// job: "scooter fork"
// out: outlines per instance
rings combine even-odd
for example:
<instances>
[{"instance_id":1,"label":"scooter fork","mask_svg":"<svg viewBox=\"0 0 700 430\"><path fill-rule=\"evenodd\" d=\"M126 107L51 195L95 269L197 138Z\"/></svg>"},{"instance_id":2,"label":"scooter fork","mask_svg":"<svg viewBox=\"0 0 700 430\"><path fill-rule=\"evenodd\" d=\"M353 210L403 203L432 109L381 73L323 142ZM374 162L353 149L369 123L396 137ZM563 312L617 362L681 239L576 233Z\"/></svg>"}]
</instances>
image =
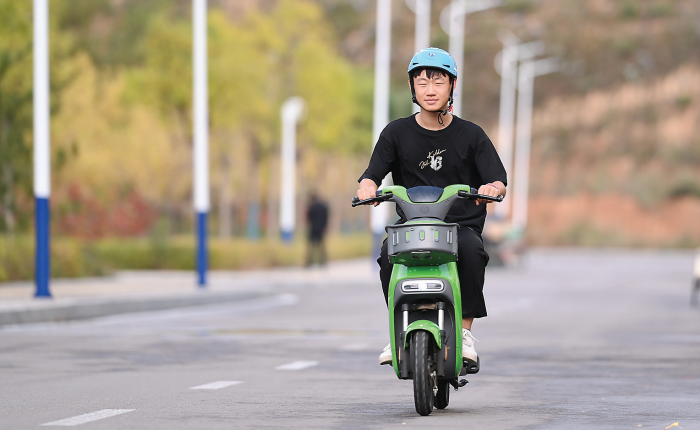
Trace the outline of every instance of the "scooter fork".
<instances>
[{"instance_id":1,"label":"scooter fork","mask_svg":"<svg viewBox=\"0 0 700 430\"><path fill-rule=\"evenodd\" d=\"M444 324L444 316L445 302L437 302L438 318L438 326L440 333L441 340L440 344L441 346L439 351L437 351L436 358L436 372L438 377L443 377L445 373L444 370L444 364L447 358L447 351L446 338Z\"/></svg>"},{"instance_id":2,"label":"scooter fork","mask_svg":"<svg viewBox=\"0 0 700 430\"><path fill-rule=\"evenodd\" d=\"M403 330L400 336L401 345L397 345L396 350L398 351L399 361L399 365L400 377L403 379L408 379L409 373L409 355L404 347L407 342L406 336L406 332L408 327L409 309L409 304L403 304L401 308L402 312Z\"/></svg>"}]
</instances>

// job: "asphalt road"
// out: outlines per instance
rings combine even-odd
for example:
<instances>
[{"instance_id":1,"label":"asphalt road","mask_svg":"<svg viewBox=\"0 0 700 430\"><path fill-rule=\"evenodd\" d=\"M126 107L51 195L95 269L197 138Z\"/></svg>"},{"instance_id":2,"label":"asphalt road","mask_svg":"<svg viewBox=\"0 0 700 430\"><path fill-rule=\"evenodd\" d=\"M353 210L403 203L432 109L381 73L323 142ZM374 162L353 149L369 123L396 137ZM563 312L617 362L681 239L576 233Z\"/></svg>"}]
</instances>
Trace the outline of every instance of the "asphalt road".
<instances>
[{"instance_id":1,"label":"asphalt road","mask_svg":"<svg viewBox=\"0 0 700 430\"><path fill-rule=\"evenodd\" d=\"M682 429L700 429L700 308L689 307L691 254L685 252L548 250L532 252L525 267L517 270L489 270L485 289L489 317L476 322L473 329L482 363L481 373L468 377L470 384L451 395L450 407L421 418L414 411L411 381L398 381L389 367L377 365L377 356L388 340L386 313L378 284L351 280L327 285L284 287L271 299L240 302L169 311L127 315L70 323L6 327L0 329L0 430L38 428L43 425L75 424L88 429L362 428L424 428L525 429L663 429L677 421Z\"/></svg>"}]
</instances>

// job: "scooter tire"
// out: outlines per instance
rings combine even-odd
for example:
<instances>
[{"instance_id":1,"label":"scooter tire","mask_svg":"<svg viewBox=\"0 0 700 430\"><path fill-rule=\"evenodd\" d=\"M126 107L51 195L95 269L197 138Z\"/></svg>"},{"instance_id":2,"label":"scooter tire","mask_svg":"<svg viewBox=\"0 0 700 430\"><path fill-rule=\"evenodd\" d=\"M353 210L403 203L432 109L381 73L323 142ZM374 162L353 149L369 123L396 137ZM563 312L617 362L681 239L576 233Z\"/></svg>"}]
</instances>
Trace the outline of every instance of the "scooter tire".
<instances>
[{"instance_id":1,"label":"scooter tire","mask_svg":"<svg viewBox=\"0 0 700 430\"><path fill-rule=\"evenodd\" d=\"M449 404L449 395L450 385L447 380L438 380L437 384L438 390L436 395L434 401L435 408L440 409L445 409Z\"/></svg>"},{"instance_id":2,"label":"scooter tire","mask_svg":"<svg viewBox=\"0 0 700 430\"><path fill-rule=\"evenodd\" d=\"M416 411L422 416L427 416L432 412L434 399L430 371L429 336L427 332L423 330L419 330L414 333L412 347L414 349L413 372L414 400Z\"/></svg>"}]
</instances>

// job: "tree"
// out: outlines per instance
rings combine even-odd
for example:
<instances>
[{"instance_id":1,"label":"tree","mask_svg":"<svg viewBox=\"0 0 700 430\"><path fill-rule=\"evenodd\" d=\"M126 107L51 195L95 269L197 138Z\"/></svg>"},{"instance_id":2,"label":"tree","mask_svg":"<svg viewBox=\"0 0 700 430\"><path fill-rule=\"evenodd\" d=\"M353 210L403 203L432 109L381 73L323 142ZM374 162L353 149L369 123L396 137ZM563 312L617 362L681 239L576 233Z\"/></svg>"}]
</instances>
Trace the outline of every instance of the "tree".
<instances>
[{"instance_id":1,"label":"tree","mask_svg":"<svg viewBox=\"0 0 700 430\"><path fill-rule=\"evenodd\" d=\"M210 11L208 21L210 118L211 127L212 188L218 191L219 219L230 223L233 197L231 187L237 183L237 194L254 215L261 206L262 173L279 149L279 109L286 98L295 95L303 97L308 103L309 120L301 129L300 148L334 151L361 146L365 148L369 139L369 128L356 127L371 115L366 98L371 81L363 71L356 69L338 53L333 42L333 33L326 23L320 7L312 2L282 0L270 11L253 10L234 24L219 9ZM182 148L191 149L191 22L165 12L154 19L143 44L145 63L132 71L132 96L156 108L168 125L177 131L172 138L182 140ZM182 166L181 178L191 178L189 166ZM231 225L222 225L221 232L225 235L231 231Z\"/></svg>"},{"instance_id":2,"label":"tree","mask_svg":"<svg viewBox=\"0 0 700 430\"><path fill-rule=\"evenodd\" d=\"M31 208L18 208L17 203L17 195L21 193L32 195L32 155L31 136L33 124L32 95L33 85L32 2L24 0L5 0L0 3L0 211L3 215L0 219L0 231L14 231L20 219L25 224L18 227L26 227L31 217L27 216L18 217L20 210L28 212ZM72 41L70 37L56 31L56 22L63 10L58 6L56 13L50 14L49 51L51 102L52 114L58 111L60 90L69 82L73 71L63 61L69 57Z\"/></svg>"}]
</instances>

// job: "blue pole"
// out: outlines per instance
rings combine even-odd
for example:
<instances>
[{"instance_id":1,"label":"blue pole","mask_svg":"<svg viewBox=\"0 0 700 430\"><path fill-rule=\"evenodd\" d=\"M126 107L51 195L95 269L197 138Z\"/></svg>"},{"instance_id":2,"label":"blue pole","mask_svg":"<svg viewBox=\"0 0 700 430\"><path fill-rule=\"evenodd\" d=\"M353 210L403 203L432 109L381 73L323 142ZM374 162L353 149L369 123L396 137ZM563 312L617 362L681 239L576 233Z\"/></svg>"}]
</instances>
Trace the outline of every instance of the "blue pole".
<instances>
[{"instance_id":1,"label":"blue pole","mask_svg":"<svg viewBox=\"0 0 700 430\"><path fill-rule=\"evenodd\" d=\"M49 290L50 268L50 225L49 220L50 216L49 207L49 199L45 198L35 197L36 206L35 211L36 231L36 261L35 270L36 288L35 297L52 297Z\"/></svg>"},{"instance_id":2,"label":"blue pole","mask_svg":"<svg viewBox=\"0 0 700 430\"><path fill-rule=\"evenodd\" d=\"M206 286L206 278L208 266L207 232L207 212L199 212L197 215L197 263L198 285L202 287Z\"/></svg>"},{"instance_id":3,"label":"blue pole","mask_svg":"<svg viewBox=\"0 0 700 430\"><path fill-rule=\"evenodd\" d=\"M193 0L193 112L194 186L194 208L197 215L197 260L196 264L197 270L198 284L200 288L206 287L206 274L208 266L207 233L207 215L210 208L209 191L209 162L208 139L209 135L208 122L208 89L207 40L207 0Z\"/></svg>"},{"instance_id":4,"label":"blue pole","mask_svg":"<svg viewBox=\"0 0 700 430\"><path fill-rule=\"evenodd\" d=\"M36 206L35 211L36 233L35 268L35 280L36 286L35 297L51 297L49 289L50 271L49 220L50 176L50 128L49 93L48 6L48 0L34 0L33 7L33 112L34 145L33 150L33 167L34 191Z\"/></svg>"}]
</instances>

